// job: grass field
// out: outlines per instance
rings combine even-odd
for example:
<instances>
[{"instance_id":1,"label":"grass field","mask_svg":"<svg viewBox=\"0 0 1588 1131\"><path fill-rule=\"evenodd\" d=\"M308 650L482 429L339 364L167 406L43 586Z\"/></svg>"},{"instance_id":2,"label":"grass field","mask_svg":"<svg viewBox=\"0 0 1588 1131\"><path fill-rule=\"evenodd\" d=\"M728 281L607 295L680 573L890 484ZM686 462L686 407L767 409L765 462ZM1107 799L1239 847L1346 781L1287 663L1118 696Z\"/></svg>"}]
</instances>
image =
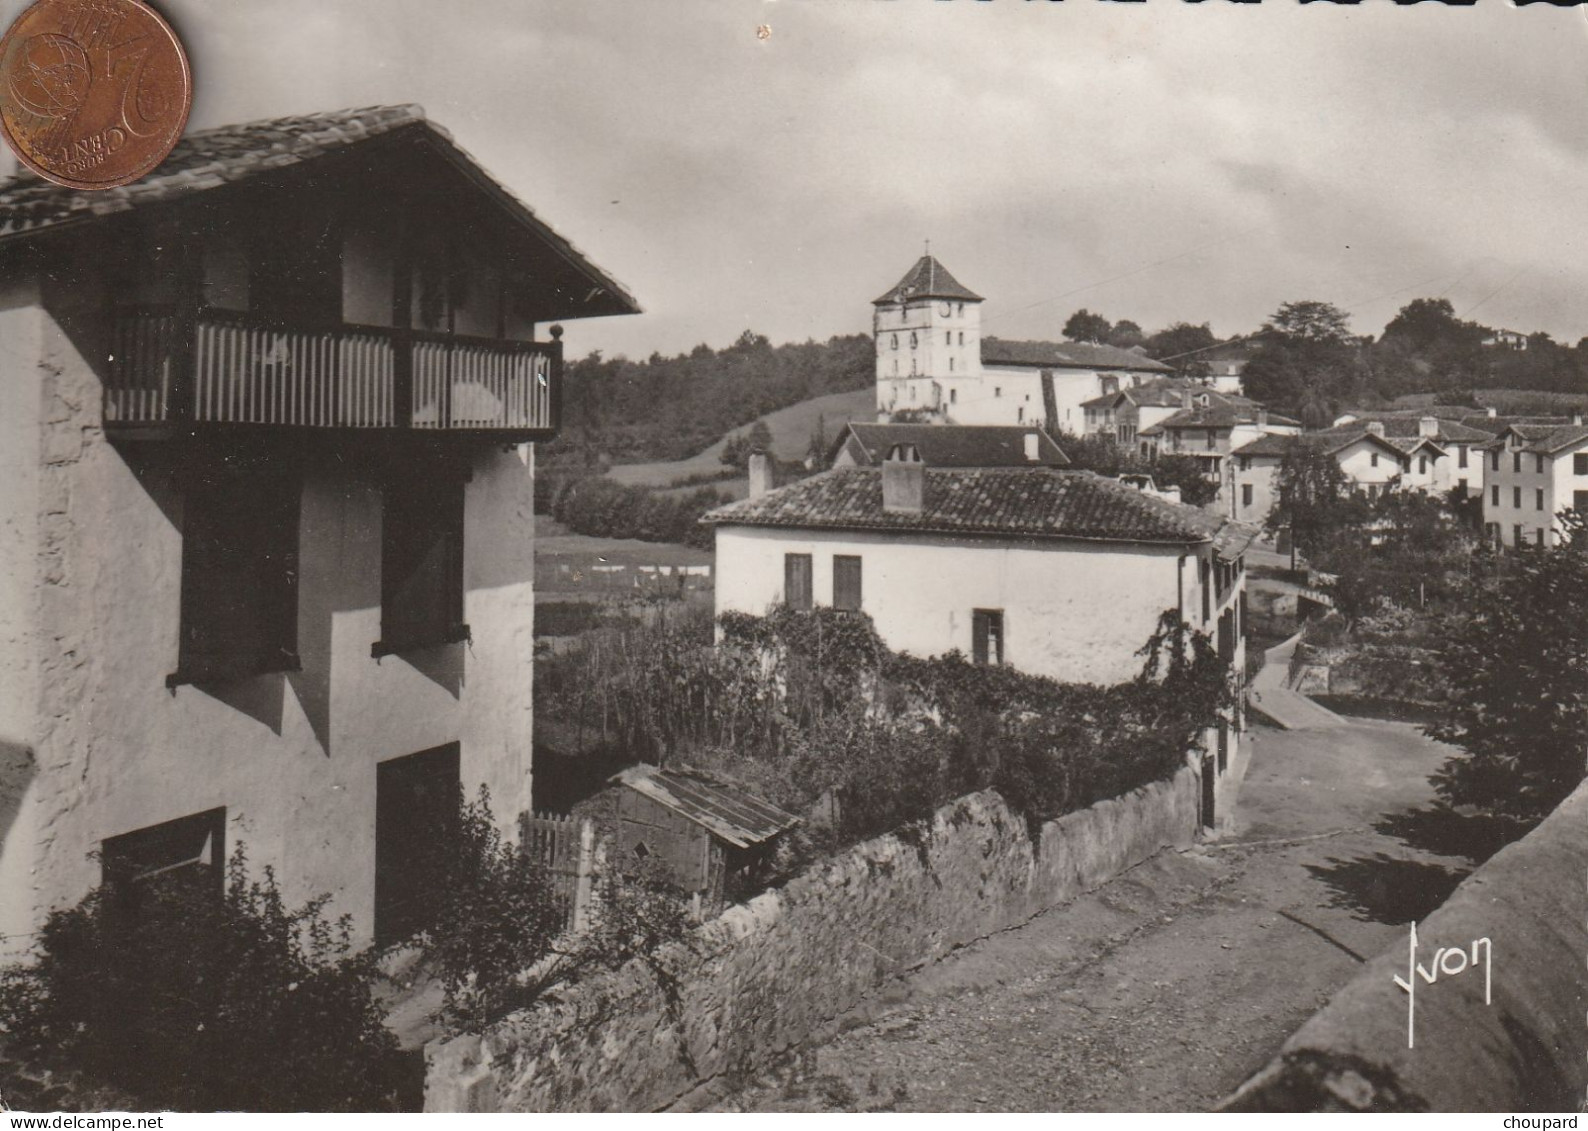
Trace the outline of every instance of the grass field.
<instances>
[{"instance_id":1,"label":"grass field","mask_svg":"<svg viewBox=\"0 0 1588 1131\"><path fill-rule=\"evenodd\" d=\"M774 453L782 460L796 460L804 457L818 419L822 418L830 441L849 420L870 421L875 419L876 391L870 386L864 389L810 399L769 414L764 418L772 434ZM726 435L701 453L679 461L617 465L609 473L610 478L628 485L668 487L687 476L721 470L720 454L727 440ZM711 485L734 491L733 481ZM748 431L748 426L735 431Z\"/></svg>"}]
</instances>

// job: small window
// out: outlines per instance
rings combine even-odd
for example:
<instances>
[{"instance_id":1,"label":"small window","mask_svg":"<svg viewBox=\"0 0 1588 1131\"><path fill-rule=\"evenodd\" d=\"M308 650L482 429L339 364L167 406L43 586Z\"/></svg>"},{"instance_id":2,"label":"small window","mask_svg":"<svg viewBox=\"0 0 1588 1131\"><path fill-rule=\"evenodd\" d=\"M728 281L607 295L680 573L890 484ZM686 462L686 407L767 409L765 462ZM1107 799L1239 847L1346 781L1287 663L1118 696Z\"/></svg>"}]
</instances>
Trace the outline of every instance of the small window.
<instances>
[{"instance_id":1,"label":"small window","mask_svg":"<svg viewBox=\"0 0 1588 1131\"><path fill-rule=\"evenodd\" d=\"M1457 447L1458 465L1459 469L1465 469L1469 467L1468 458L1468 449L1465 445Z\"/></svg>"},{"instance_id":2,"label":"small window","mask_svg":"<svg viewBox=\"0 0 1588 1131\"><path fill-rule=\"evenodd\" d=\"M953 331L945 331L945 346L953 346Z\"/></svg>"},{"instance_id":3,"label":"small window","mask_svg":"<svg viewBox=\"0 0 1588 1131\"><path fill-rule=\"evenodd\" d=\"M383 493L382 526L382 590L381 641L374 646L375 655L458 642L469 636L464 620L464 480L460 471L431 467L388 483Z\"/></svg>"},{"instance_id":4,"label":"small window","mask_svg":"<svg viewBox=\"0 0 1588 1131\"><path fill-rule=\"evenodd\" d=\"M1497 507L1501 506L1500 495L1500 488L1498 484L1491 487L1491 500L1492 506Z\"/></svg>"},{"instance_id":5,"label":"small window","mask_svg":"<svg viewBox=\"0 0 1588 1131\"><path fill-rule=\"evenodd\" d=\"M979 665L1001 665L1004 661L1004 618L1002 610L990 610L978 609L973 611L973 640L972 644L973 662Z\"/></svg>"},{"instance_id":6,"label":"small window","mask_svg":"<svg viewBox=\"0 0 1588 1131\"><path fill-rule=\"evenodd\" d=\"M1242 506L1249 509L1253 504L1253 485L1249 484L1243 484L1241 489L1242 499Z\"/></svg>"},{"instance_id":7,"label":"small window","mask_svg":"<svg viewBox=\"0 0 1588 1131\"><path fill-rule=\"evenodd\" d=\"M910 348L913 350L918 348L918 336L913 330L910 335Z\"/></svg>"},{"instance_id":8,"label":"small window","mask_svg":"<svg viewBox=\"0 0 1588 1131\"><path fill-rule=\"evenodd\" d=\"M957 314L963 317L964 311L964 306L963 302L957 304Z\"/></svg>"},{"instance_id":9,"label":"small window","mask_svg":"<svg viewBox=\"0 0 1588 1131\"><path fill-rule=\"evenodd\" d=\"M1524 528L1520 523L1513 526L1513 546L1520 547L1525 545Z\"/></svg>"},{"instance_id":10,"label":"small window","mask_svg":"<svg viewBox=\"0 0 1588 1131\"><path fill-rule=\"evenodd\" d=\"M1588 514L1588 491L1578 490L1573 492L1573 509L1581 514Z\"/></svg>"},{"instance_id":11,"label":"small window","mask_svg":"<svg viewBox=\"0 0 1588 1131\"><path fill-rule=\"evenodd\" d=\"M955 360L952 356L948 360L948 368L950 372L954 371L955 367Z\"/></svg>"},{"instance_id":12,"label":"small window","mask_svg":"<svg viewBox=\"0 0 1588 1131\"><path fill-rule=\"evenodd\" d=\"M1024 423L1024 406L1017 407L1017 423Z\"/></svg>"},{"instance_id":13,"label":"small window","mask_svg":"<svg viewBox=\"0 0 1588 1131\"><path fill-rule=\"evenodd\" d=\"M962 346L964 345L964 335L962 330L958 334L958 344ZM961 311L962 313L962 306Z\"/></svg>"},{"instance_id":14,"label":"small window","mask_svg":"<svg viewBox=\"0 0 1588 1131\"><path fill-rule=\"evenodd\" d=\"M1513 487L1513 507L1520 509L1522 506L1522 488L1518 486Z\"/></svg>"},{"instance_id":15,"label":"small window","mask_svg":"<svg viewBox=\"0 0 1588 1131\"><path fill-rule=\"evenodd\" d=\"M1419 474L1427 474L1427 456L1420 456L1418 468Z\"/></svg>"},{"instance_id":16,"label":"small window","mask_svg":"<svg viewBox=\"0 0 1588 1131\"><path fill-rule=\"evenodd\" d=\"M1536 533L1537 546L1543 547L1547 545L1547 536L1545 528L1537 528Z\"/></svg>"},{"instance_id":17,"label":"small window","mask_svg":"<svg viewBox=\"0 0 1588 1131\"><path fill-rule=\"evenodd\" d=\"M1541 488L1535 490L1535 510L1545 510L1545 491Z\"/></svg>"},{"instance_id":18,"label":"small window","mask_svg":"<svg viewBox=\"0 0 1588 1131\"><path fill-rule=\"evenodd\" d=\"M790 608L798 610L809 610L813 606L812 563L812 556L808 554L785 554L785 602Z\"/></svg>"},{"instance_id":19,"label":"small window","mask_svg":"<svg viewBox=\"0 0 1588 1131\"><path fill-rule=\"evenodd\" d=\"M952 404L957 403L957 389L949 389L949 395L950 403ZM952 371L953 365L952 358L950 361L950 368Z\"/></svg>"},{"instance_id":20,"label":"small window","mask_svg":"<svg viewBox=\"0 0 1588 1131\"><path fill-rule=\"evenodd\" d=\"M1588 453L1578 453L1573 455L1573 474L1579 476L1588 475Z\"/></svg>"},{"instance_id":21,"label":"small window","mask_svg":"<svg viewBox=\"0 0 1588 1131\"><path fill-rule=\"evenodd\" d=\"M1206 429L1206 450L1216 450L1217 434L1215 429Z\"/></svg>"},{"instance_id":22,"label":"small window","mask_svg":"<svg viewBox=\"0 0 1588 1131\"><path fill-rule=\"evenodd\" d=\"M1513 473L1519 473L1522 471L1522 453L1516 450L1513 454Z\"/></svg>"},{"instance_id":23,"label":"small window","mask_svg":"<svg viewBox=\"0 0 1588 1131\"><path fill-rule=\"evenodd\" d=\"M860 556L835 555L833 561L834 592L833 605L836 609L855 611L861 610L862 604L862 560Z\"/></svg>"},{"instance_id":24,"label":"small window","mask_svg":"<svg viewBox=\"0 0 1588 1131\"><path fill-rule=\"evenodd\" d=\"M899 338L897 333L891 334L891 348L895 350L899 349Z\"/></svg>"},{"instance_id":25,"label":"small window","mask_svg":"<svg viewBox=\"0 0 1588 1131\"><path fill-rule=\"evenodd\" d=\"M995 398L1001 397L1001 387L994 387L994 394Z\"/></svg>"},{"instance_id":26,"label":"small window","mask_svg":"<svg viewBox=\"0 0 1588 1131\"><path fill-rule=\"evenodd\" d=\"M1497 448L1491 454L1491 469L1495 471L1500 471L1501 453Z\"/></svg>"},{"instance_id":27,"label":"small window","mask_svg":"<svg viewBox=\"0 0 1588 1131\"><path fill-rule=\"evenodd\" d=\"M1379 456L1376 452L1370 454L1370 466L1377 468L1379 465Z\"/></svg>"},{"instance_id":28,"label":"small window","mask_svg":"<svg viewBox=\"0 0 1588 1131\"><path fill-rule=\"evenodd\" d=\"M173 895L180 899L190 894L219 901L224 890L226 809L218 808L106 839L101 848L102 880L115 914L141 918L156 911L159 895Z\"/></svg>"},{"instance_id":29,"label":"small window","mask_svg":"<svg viewBox=\"0 0 1588 1131\"><path fill-rule=\"evenodd\" d=\"M253 476L237 475L207 480L184 499L179 670L167 679L168 684L229 681L274 671L296 670L298 545L301 484L293 475Z\"/></svg>"},{"instance_id":30,"label":"small window","mask_svg":"<svg viewBox=\"0 0 1588 1131\"><path fill-rule=\"evenodd\" d=\"M1535 455L1535 474L1545 474L1545 456L1540 453Z\"/></svg>"}]
</instances>

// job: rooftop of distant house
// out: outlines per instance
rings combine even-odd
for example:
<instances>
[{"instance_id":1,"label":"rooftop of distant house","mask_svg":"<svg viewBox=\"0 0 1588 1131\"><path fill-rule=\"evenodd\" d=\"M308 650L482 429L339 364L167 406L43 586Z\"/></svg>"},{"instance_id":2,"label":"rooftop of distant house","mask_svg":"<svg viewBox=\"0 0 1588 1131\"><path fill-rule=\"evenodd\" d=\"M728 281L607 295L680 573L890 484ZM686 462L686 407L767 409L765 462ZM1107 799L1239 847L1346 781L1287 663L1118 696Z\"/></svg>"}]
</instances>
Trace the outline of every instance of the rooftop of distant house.
<instances>
[{"instance_id":1,"label":"rooftop of distant house","mask_svg":"<svg viewBox=\"0 0 1588 1131\"><path fill-rule=\"evenodd\" d=\"M1256 530L1191 507L1151 496L1128 485L1092 473L1023 468L924 468L924 501L919 511L888 510L883 506L883 468L841 468L709 512L702 521L712 524L965 536L986 536L1144 544L1181 545L1212 542L1222 557L1237 558L1257 534Z\"/></svg>"},{"instance_id":2,"label":"rooftop of distant house","mask_svg":"<svg viewBox=\"0 0 1588 1131\"><path fill-rule=\"evenodd\" d=\"M1259 403L1246 398L1219 393L1209 390L1200 390L1195 393L1195 404L1141 431L1141 435L1146 436L1187 429L1232 428L1238 425L1268 425L1291 428L1300 428L1300 422L1292 418L1263 409Z\"/></svg>"},{"instance_id":3,"label":"rooftop of distant house","mask_svg":"<svg viewBox=\"0 0 1588 1131\"><path fill-rule=\"evenodd\" d=\"M923 424L880 424L851 422L839 437L829 453L829 463L847 443L863 457L858 462L880 465L895 444L914 444L924 464L934 467L1066 467L1070 461L1043 428L1031 426L974 426ZM1035 438L1036 459L1032 459L1028 453L1028 438Z\"/></svg>"},{"instance_id":4,"label":"rooftop of distant house","mask_svg":"<svg viewBox=\"0 0 1588 1131\"><path fill-rule=\"evenodd\" d=\"M1092 398L1082 403L1082 408L1100 408L1115 407L1125 400L1139 407L1184 407L1188 394L1193 400L1206 394L1210 401L1250 408L1254 411L1262 407L1261 403L1237 394L1220 393L1205 381L1195 378L1170 378L1153 379Z\"/></svg>"},{"instance_id":5,"label":"rooftop of distant house","mask_svg":"<svg viewBox=\"0 0 1588 1131\"><path fill-rule=\"evenodd\" d=\"M1050 368L1076 368L1092 370L1132 370L1146 372L1171 372L1171 367L1152 359L1138 350L1091 343L1014 340L986 337L981 342L981 361L986 365Z\"/></svg>"},{"instance_id":6,"label":"rooftop of distant house","mask_svg":"<svg viewBox=\"0 0 1588 1131\"><path fill-rule=\"evenodd\" d=\"M1389 436L1378 433L1362 422L1337 426L1326 430L1296 435L1266 434L1236 449L1234 455L1247 457L1258 456L1282 457L1300 444L1315 446L1330 455L1362 441L1383 449L1398 457L1412 454L1425 447L1443 455L1443 449L1435 439L1414 434L1409 436Z\"/></svg>"},{"instance_id":7,"label":"rooftop of distant house","mask_svg":"<svg viewBox=\"0 0 1588 1131\"><path fill-rule=\"evenodd\" d=\"M1489 447L1508 447L1509 436L1514 435L1522 440L1523 444L1514 450L1549 455L1577 446L1588 439L1588 427L1580 422L1561 424L1511 424L1490 442Z\"/></svg>"},{"instance_id":8,"label":"rooftop of distant house","mask_svg":"<svg viewBox=\"0 0 1588 1131\"><path fill-rule=\"evenodd\" d=\"M1432 420L1433 439L1443 443L1482 443L1492 438L1494 431L1467 425L1458 420L1442 418L1428 412L1360 412L1351 414L1355 419L1337 427L1373 422L1382 425L1385 436L1394 439L1416 437L1423 434L1424 420Z\"/></svg>"}]
</instances>

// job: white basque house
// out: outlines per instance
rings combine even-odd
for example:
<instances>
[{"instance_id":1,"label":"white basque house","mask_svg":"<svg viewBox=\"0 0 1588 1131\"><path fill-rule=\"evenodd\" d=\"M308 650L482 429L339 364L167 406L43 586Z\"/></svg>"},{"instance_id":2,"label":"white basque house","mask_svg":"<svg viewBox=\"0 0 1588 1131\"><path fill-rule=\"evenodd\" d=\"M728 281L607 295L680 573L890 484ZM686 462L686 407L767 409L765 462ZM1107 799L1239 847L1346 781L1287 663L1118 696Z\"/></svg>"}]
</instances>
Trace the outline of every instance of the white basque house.
<instances>
[{"instance_id":1,"label":"white basque house","mask_svg":"<svg viewBox=\"0 0 1588 1131\"><path fill-rule=\"evenodd\" d=\"M251 123L190 134L156 173L127 189L80 193L24 175L0 186L0 929L10 956L25 949L48 911L74 903L104 878L135 893L145 877L177 874L217 894L228 853L245 841L253 872L272 865L289 903L329 893L332 913L351 915L357 941L399 939L424 917L434 826L457 790L487 785L505 830L530 806L533 577L533 442L555 434L562 374L559 319L636 312L624 290L530 212L415 107L387 107Z\"/></svg>"},{"instance_id":2,"label":"white basque house","mask_svg":"<svg viewBox=\"0 0 1588 1131\"><path fill-rule=\"evenodd\" d=\"M1487 488L1483 503L1483 516L1488 537L1508 547L1557 544L1561 535L1556 516L1569 509L1588 515L1588 428L1579 423L1560 426L1510 425L1497 437L1487 452Z\"/></svg>"},{"instance_id":3,"label":"white basque house","mask_svg":"<svg viewBox=\"0 0 1588 1131\"><path fill-rule=\"evenodd\" d=\"M1227 501L1230 516L1243 522L1264 523L1278 497L1279 474L1285 455L1298 444L1314 445L1334 458L1352 489L1372 498L1389 491L1406 489L1438 494L1449 490L1448 453L1427 435L1387 437L1384 422L1371 420L1300 435L1267 435L1254 440L1236 449L1232 457L1232 480Z\"/></svg>"},{"instance_id":4,"label":"white basque house","mask_svg":"<svg viewBox=\"0 0 1588 1131\"><path fill-rule=\"evenodd\" d=\"M973 425L1042 425L1054 437L1061 432L1080 434L1085 423L1084 401L1170 373L1170 368L1136 351L1086 343L1006 340L981 335L981 297L959 283L933 256L925 255L893 287L873 302L877 366L877 405L880 421L905 412L931 422Z\"/></svg>"},{"instance_id":5,"label":"white basque house","mask_svg":"<svg viewBox=\"0 0 1588 1131\"><path fill-rule=\"evenodd\" d=\"M1004 664L1062 681L1116 684L1137 676L1143 660L1136 653L1152 634L1165 610L1177 610L1186 624L1213 637L1236 673L1245 670L1244 552L1257 531L1198 509L1169 502L1091 473L1018 468L931 468L907 445L900 445L881 465L840 468L715 510L703 520L716 526L717 610L761 615L782 601L797 609L821 605L867 612L891 649L930 656L958 650L979 664ZM1206 806L1235 748L1237 727L1225 722L1212 737L1204 782Z\"/></svg>"}]
</instances>

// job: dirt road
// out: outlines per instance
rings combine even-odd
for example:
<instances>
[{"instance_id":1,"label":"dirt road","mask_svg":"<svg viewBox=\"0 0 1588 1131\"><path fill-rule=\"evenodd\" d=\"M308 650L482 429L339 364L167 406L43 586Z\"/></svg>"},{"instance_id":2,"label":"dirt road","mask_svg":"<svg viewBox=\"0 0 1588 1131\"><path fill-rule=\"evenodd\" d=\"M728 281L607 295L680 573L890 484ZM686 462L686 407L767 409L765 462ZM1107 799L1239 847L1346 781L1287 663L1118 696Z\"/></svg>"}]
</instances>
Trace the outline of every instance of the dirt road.
<instances>
[{"instance_id":1,"label":"dirt road","mask_svg":"<svg viewBox=\"0 0 1588 1131\"><path fill-rule=\"evenodd\" d=\"M715 1110L1196 1110L1209 1108L1266 1061L1287 1037L1372 955L1402 938L1405 924L1437 906L1475 863L1461 853L1489 831L1433 810L1428 776L1447 752L1407 724L1352 720L1327 731L1253 730L1256 745L1232 835L1184 853L1167 852L1093 893L917 973L846 1021L849 1030L774 1074L715 1094Z\"/></svg>"}]
</instances>

